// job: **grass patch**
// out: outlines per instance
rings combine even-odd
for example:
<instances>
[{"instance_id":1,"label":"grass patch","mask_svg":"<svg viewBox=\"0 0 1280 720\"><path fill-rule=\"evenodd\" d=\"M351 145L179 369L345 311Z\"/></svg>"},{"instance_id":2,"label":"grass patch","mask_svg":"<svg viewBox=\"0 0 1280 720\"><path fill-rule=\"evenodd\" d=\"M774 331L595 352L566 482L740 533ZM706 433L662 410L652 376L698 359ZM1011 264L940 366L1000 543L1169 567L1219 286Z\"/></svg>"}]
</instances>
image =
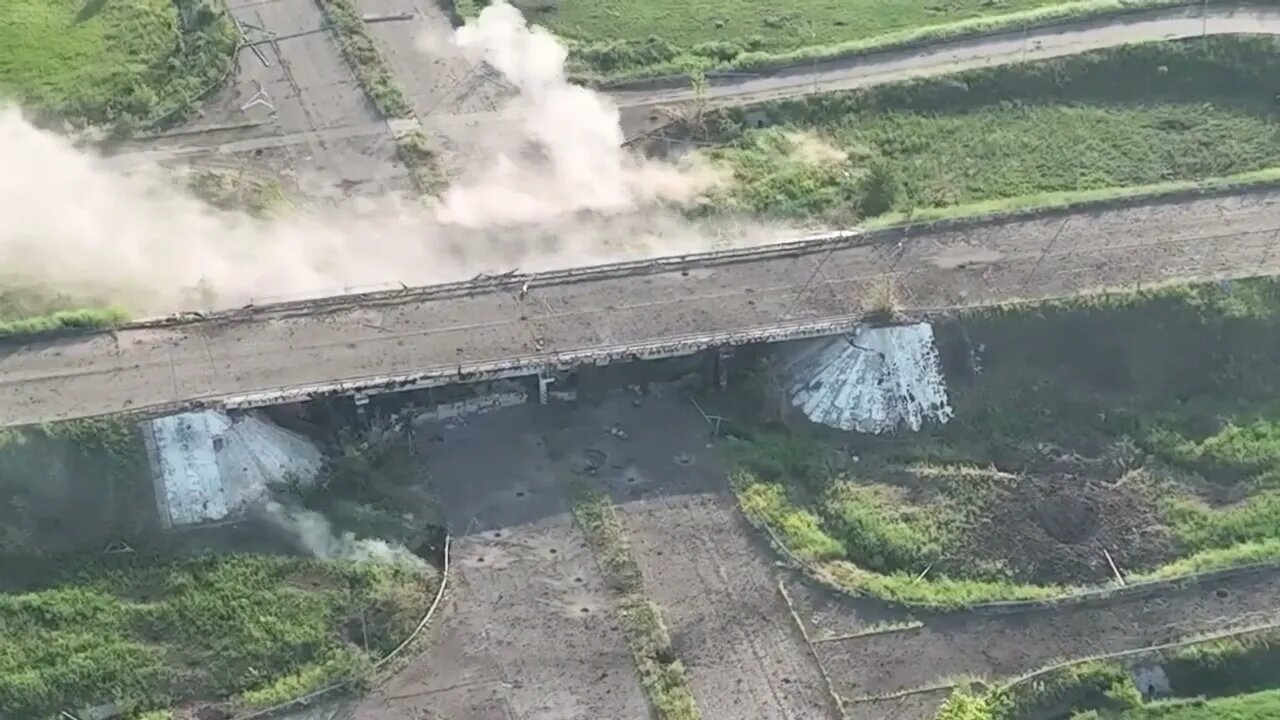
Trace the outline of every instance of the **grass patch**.
<instances>
[{"instance_id":1,"label":"grass patch","mask_svg":"<svg viewBox=\"0 0 1280 720\"><path fill-rule=\"evenodd\" d=\"M192 110L202 95L220 83L230 69L238 39L234 24L219 4L203 0L10 0L0 5L0 94L10 95L44 122L60 120L82 125L112 126L122 136L163 120L179 119Z\"/></svg>"},{"instance_id":2,"label":"grass patch","mask_svg":"<svg viewBox=\"0 0 1280 720\"><path fill-rule=\"evenodd\" d=\"M196 197L217 208L224 210L240 210L259 217L271 214L288 205L284 189L280 182L272 178L258 178L243 171L200 169L190 173L186 179L187 186Z\"/></svg>"},{"instance_id":3,"label":"grass patch","mask_svg":"<svg viewBox=\"0 0 1280 720\"><path fill-rule=\"evenodd\" d=\"M620 595L619 606L622 628L627 637L643 687L658 717L664 720L695 720L701 717L692 693L687 672L681 661L675 657L668 632L658 607L646 598L641 574L611 500L603 493L580 485L574 489L573 513L605 575L608 585Z\"/></svg>"},{"instance_id":4,"label":"grass patch","mask_svg":"<svg viewBox=\"0 0 1280 720\"><path fill-rule=\"evenodd\" d=\"M122 419L72 421L63 423L0 430L0 495L6 499L0 506L0 555L17 556L80 551L100 552L109 542L132 539L155 528L155 506L150 472L139 432L134 424ZM42 572L35 564L11 563L0 579L0 587L20 586L28 575Z\"/></svg>"},{"instance_id":5,"label":"grass patch","mask_svg":"<svg viewBox=\"0 0 1280 720\"><path fill-rule=\"evenodd\" d=\"M970 312L935 327L955 416L948 424L899 435L869 436L751 427L736 428L739 469L734 477L741 507L754 522L768 526L781 544L831 582L868 594L905 603L954 607L989 601L1045 598L1113 581L1105 549L1130 582L1164 579L1214 569L1280 560L1280 407L1271 399L1280 384L1280 284L1270 279L1181 287Z\"/></svg>"},{"instance_id":6,"label":"grass patch","mask_svg":"<svg viewBox=\"0 0 1280 720\"><path fill-rule=\"evenodd\" d=\"M1177 5L1175 0L1089 0L1077 3L1054 0L1011 0L995 3L978 0L951 0L938 4L923 4L906 0L818 0L788 7L760 5L737 0L718 0L693 4L662 1L645 3L628 0L593 2L586 0L515 0L530 21L550 28L569 42L571 67L581 78L615 80L686 72L687 68L750 69L870 52L887 48L1141 8ZM465 17L474 17L488 3L483 0L456 0L457 10Z\"/></svg>"},{"instance_id":7,"label":"grass patch","mask_svg":"<svg viewBox=\"0 0 1280 720\"><path fill-rule=\"evenodd\" d=\"M407 168L414 184L423 195L434 196L443 191L448 182L437 155L425 133L420 130L414 130L397 136L396 143L398 156Z\"/></svg>"},{"instance_id":8,"label":"grass patch","mask_svg":"<svg viewBox=\"0 0 1280 720\"><path fill-rule=\"evenodd\" d=\"M128 712L160 709L179 702L238 696L246 705L267 705L338 679L361 677L372 659L390 651L412 629L431 595L426 580L411 570L393 566L262 556L231 555L152 563L135 556L112 560L94 556L83 568L70 570L49 589L0 597L0 706L16 717L40 717L65 709L117 701Z\"/></svg>"},{"instance_id":9,"label":"grass patch","mask_svg":"<svg viewBox=\"0 0 1280 720\"><path fill-rule=\"evenodd\" d=\"M887 222L1116 197L1129 187L1155 192L1212 184L1274 180L1280 162L1280 112L1270 80L1280 69L1280 40L1258 37L1222 37L1129 46L1023 65L963 72L943 78L885 85L857 93L843 93L723 111L708 119L709 139L726 146L707 152L730 168L737 181L718 203L730 210L850 222L872 217ZM750 128L748 113L764 113L775 126L763 129Z\"/></svg>"},{"instance_id":10,"label":"grass patch","mask_svg":"<svg viewBox=\"0 0 1280 720\"><path fill-rule=\"evenodd\" d=\"M1280 707L1280 669L1276 630L1266 630L1238 636L1211 640L1144 654L1129 661L1156 664L1164 669L1169 683L1166 697L1156 697L1162 689L1137 687L1127 664L1119 659L1089 660L1031 674L979 695L965 689L954 694L937 715L937 720L1017 720L1036 717L1109 718L1120 720L1227 718L1257 718L1273 716Z\"/></svg>"},{"instance_id":11,"label":"grass patch","mask_svg":"<svg viewBox=\"0 0 1280 720\"><path fill-rule=\"evenodd\" d=\"M364 22L360 10L352 0L320 0L320 4L328 20L338 36L342 54L355 73L358 80L373 104L385 117L395 119L412 117L413 110L394 74L379 51Z\"/></svg>"},{"instance_id":12,"label":"grass patch","mask_svg":"<svg viewBox=\"0 0 1280 720\"><path fill-rule=\"evenodd\" d=\"M0 319L0 339L14 339L52 334L72 330L92 330L109 328L129 322L130 316L124 310L117 308L80 308L76 309L59 310L40 315L8 319Z\"/></svg>"}]
</instances>

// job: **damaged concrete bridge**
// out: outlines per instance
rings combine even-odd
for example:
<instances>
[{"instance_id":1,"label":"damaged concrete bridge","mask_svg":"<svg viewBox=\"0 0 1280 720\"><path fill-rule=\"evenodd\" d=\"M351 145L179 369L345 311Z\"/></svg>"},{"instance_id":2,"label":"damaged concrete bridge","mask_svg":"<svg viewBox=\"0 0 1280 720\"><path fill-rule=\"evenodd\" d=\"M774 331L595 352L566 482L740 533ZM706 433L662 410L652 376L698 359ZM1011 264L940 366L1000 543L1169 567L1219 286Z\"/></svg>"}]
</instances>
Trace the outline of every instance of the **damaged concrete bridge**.
<instances>
[{"instance_id":1,"label":"damaged concrete bridge","mask_svg":"<svg viewBox=\"0 0 1280 720\"><path fill-rule=\"evenodd\" d=\"M581 366L729 351L736 346L845 335L858 327L870 313L889 307L915 317L962 308L1143 286L1175 280L1207 280L1280 273L1280 189L1172 197L1125 206L1115 205L1011 219L983 219L873 232L827 235L762 247L544 273L483 278L463 283L272 305L208 315L143 322L110 331L25 342L0 343L0 427L126 412L155 416L196 408L236 409L292 402L326 394L367 395L506 378L539 378L540 391Z\"/></svg>"}]
</instances>

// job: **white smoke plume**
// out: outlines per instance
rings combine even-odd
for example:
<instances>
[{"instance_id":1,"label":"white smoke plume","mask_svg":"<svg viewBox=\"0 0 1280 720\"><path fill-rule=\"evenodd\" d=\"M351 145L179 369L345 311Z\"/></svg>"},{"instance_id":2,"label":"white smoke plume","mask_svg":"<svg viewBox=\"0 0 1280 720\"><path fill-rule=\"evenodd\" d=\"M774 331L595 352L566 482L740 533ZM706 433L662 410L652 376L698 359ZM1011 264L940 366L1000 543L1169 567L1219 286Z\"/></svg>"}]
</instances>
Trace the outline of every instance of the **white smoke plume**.
<instances>
[{"instance_id":1,"label":"white smoke plume","mask_svg":"<svg viewBox=\"0 0 1280 720\"><path fill-rule=\"evenodd\" d=\"M453 49L497 68L519 92L505 111L521 119L515 136L494 136L484 164L467 170L433 207L393 197L364 200L357 206L315 208L266 219L216 210L175 188L170 176L157 170L124 174L102 158L75 147L69 140L31 126L16 109L0 110L0 289L36 285L83 299L110 300L141 314L200 308L210 291L219 307L278 298L341 293L345 288L441 282L468 278L480 272L533 271L710 248L710 243L741 245L776 239L776 231L752 222L695 226L668 206L695 199L716 177L712 172L639 159L622 149L617 109L604 97L566 82L563 49L549 33L528 27L516 9L500 1L455 34Z\"/></svg>"},{"instance_id":2,"label":"white smoke plume","mask_svg":"<svg viewBox=\"0 0 1280 720\"><path fill-rule=\"evenodd\" d=\"M499 223L545 222L577 211L620 213L659 202L684 202L697 196L718 178L709 168L683 168L642 160L621 147L624 140L618 109L603 95L568 82L565 67L568 51L552 34L540 27L528 27L518 9L505 2L497 2L483 9L476 21L459 29L453 41L475 62L484 62L499 71L520 93L506 109L523 120L520 137L543 152L537 161L501 153L495 163L444 194L441 220L473 227ZM423 50L432 52L428 37L424 39Z\"/></svg>"},{"instance_id":3,"label":"white smoke plume","mask_svg":"<svg viewBox=\"0 0 1280 720\"><path fill-rule=\"evenodd\" d=\"M304 547L316 557L323 559L342 559L357 562L378 562L403 565L422 572L432 570L425 560L414 554L402 545L375 539L357 539L352 532L335 533L329 520L319 513L309 510L285 506L273 501L266 505L267 516L279 526L294 535Z\"/></svg>"}]
</instances>

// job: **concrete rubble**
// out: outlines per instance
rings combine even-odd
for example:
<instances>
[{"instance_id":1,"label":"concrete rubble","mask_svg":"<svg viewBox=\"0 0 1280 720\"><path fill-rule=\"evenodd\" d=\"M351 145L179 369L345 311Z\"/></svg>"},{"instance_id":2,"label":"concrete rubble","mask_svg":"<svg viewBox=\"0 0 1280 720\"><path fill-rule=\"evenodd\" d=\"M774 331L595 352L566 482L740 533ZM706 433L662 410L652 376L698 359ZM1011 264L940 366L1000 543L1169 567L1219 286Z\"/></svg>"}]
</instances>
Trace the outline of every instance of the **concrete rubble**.
<instances>
[{"instance_id":1,"label":"concrete rubble","mask_svg":"<svg viewBox=\"0 0 1280 720\"><path fill-rule=\"evenodd\" d=\"M931 326L925 322L909 325L886 327L862 327L849 334L784 344L776 351L781 380L791 406L800 409L811 421L839 429L874 434L892 432L902 427L917 431L927 422L946 423L952 415Z\"/></svg>"}]
</instances>

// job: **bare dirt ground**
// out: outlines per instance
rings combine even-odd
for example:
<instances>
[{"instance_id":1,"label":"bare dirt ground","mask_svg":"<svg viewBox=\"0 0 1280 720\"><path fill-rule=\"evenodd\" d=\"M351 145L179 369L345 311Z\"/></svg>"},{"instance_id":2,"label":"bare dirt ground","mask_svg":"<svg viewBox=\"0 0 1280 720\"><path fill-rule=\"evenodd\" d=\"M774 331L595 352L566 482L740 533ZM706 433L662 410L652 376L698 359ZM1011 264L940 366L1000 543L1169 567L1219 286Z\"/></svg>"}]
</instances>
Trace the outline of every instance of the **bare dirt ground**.
<instances>
[{"instance_id":1,"label":"bare dirt ground","mask_svg":"<svg viewBox=\"0 0 1280 720\"><path fill-rule=\"evenodd\" d=\"M598 476L617 502L650 598L662 607L676 654L689 669L694 695L705 720L838 718L839 713L813 653L791 615L778 584L779 575L738 514L727 484L727 467L717 447L709 446L710 428L691 403L671 386L656 395L612 394L596 407L580 406L553 441L570 455L591 450L599 463ZM627 435L625 439L605 431L613 426Z\"/></svg>"},{"instance_id":2,"label":"bare dirt ground","mask_svg":"<svg viewBox=\"0 0 1280 720\"><path fill-rule=\"evenodd\" d=\"M519 119L501 120L498 112L515 95L515 90L491 68L464 57L452 43L453 23L440 3L429 0L361 0L360 6L369 16L391 16L412 15L412 20L371 23L369 28L414 108L417 118L438 149L447 172L454 174L483 156L482 148L491 148L504 136L517 138L522 136Z\"/></svg>"},{"instance_id":3,"label":"bare dirt ground","mask_svg":"<svg viewBox=\"0 0 1280 720\"><path fill-rule=\"evenodd\" d=\"M708 426L684 398L672 393L639 401L629 393L614 393L601 404L547 409L516 407L475 418L460 426L424 426L419 429L427 464L456 538L452 589L433 646L355 710L356 718L643 718L648 712L609 594L583 540L566 515L565 480L591 463L617 500L650 596L663 610L678 657L686 664L703 717L709 720L839 718L819 667L779 589L777 571L743 526L725 486L724 464L706 447ZM625 440L606 430L615 425L624 428Z\"/></svg>"},{"instance_id":4,"label":"bare dirt ground","mask_svg":"<svg viewBox=\"0 0 1280 720\"><path fill-rule=\"evenodd\" d=\"M445 518L455 535L449 596L430 648L353 709L349 717L365 719L530 720L627 720L646 717L647 706L607 588L583 537L572 524L561 485L552 473L545 445L536 431L535 407L522 406L475 418L459 425L423 425L419 429L426 466L439 493Z\"/></svg>"},{"instance_id":5,"label":"bare dirt ground","mask_svg":"<svg viewBox=\"0 0 1280 720\"><path fill-rule=\"evenodd\" d=\"M873 628L878 623L908 620L906 612L890 620L876 604L840 598L797 581L790 589L838 694L849 699L927 687L961 675L1002 678L1033 670L1056 661L1150 646L1222 630L1276 621L1280 614L1275 598L1280 590L1280 577L1272 572L1239 577L1213 584L1168 591L1154 597L1113 601L1104 605L1071 607L998 616L967 613L920 616L921 627L854 637L845 636ZM859 608L866 605L872 614L859 617Z\"/></svg>"}]
</instances>

